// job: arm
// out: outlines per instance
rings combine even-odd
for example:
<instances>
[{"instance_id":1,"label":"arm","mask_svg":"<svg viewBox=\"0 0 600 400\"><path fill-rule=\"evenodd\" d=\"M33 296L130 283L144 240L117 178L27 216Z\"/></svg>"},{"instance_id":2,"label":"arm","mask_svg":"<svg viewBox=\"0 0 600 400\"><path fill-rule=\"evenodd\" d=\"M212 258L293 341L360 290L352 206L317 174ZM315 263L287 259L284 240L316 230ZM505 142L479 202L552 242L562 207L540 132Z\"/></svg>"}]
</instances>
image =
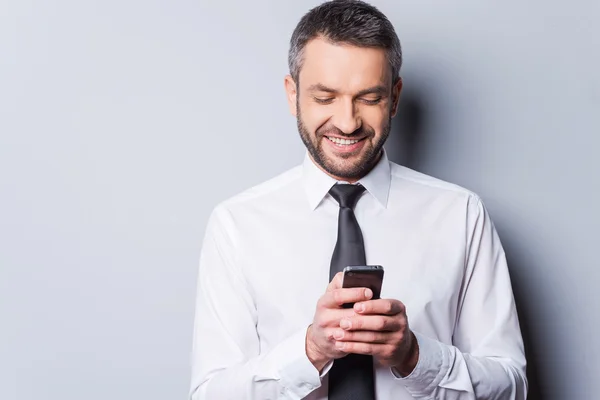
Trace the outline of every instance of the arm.
<instances>
[{"instance_id":1,"label":"arm","mask_svg":"<svg viewBox=\"0 0 600 400\"><path fill-rule=\"evenodd\" d=\"M415 332L419 349L419 360L411 374L403 379L397 372L393 373L416 399L448 399L524 400L527 394L526 365L521 334L506 261L503 249L490 217L478 198L471 198L468 205L467 230L469 234L466 252L465 274L459 300L457 317L453 337L453 345L444 344Z\"/></svg>"},{"instance_id":2,"label":"arm","mask_svg":"<svg viewBox=\"0 0 600 400\"><path fill-rule=\"evenodd\" d=\"M267 352L261 350L256 330L257 314L253 299L243 276L236 266L236 247L233 220L223 207L217 207L209 220L200 258L195 322L193 338L191 400L218 399L265 399L269 398L300 399L321 385L320 375L306 355L305 347L306 329L301 330Z\"/></svg>"}]
</instances>

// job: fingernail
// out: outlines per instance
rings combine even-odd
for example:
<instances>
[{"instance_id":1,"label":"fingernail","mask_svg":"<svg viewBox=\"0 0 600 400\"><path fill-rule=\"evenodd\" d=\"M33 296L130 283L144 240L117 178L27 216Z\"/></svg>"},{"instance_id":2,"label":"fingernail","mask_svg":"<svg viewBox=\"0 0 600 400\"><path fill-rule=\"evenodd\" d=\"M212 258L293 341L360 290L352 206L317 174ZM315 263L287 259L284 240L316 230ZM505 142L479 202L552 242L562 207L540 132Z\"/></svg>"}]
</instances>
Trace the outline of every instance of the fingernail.
<instances>
[{"instance_id":1,"label":"fingernail","mask_svg":"<svg viewBox=\"0 0 600 400\"><path fill-rule=\"evenodd\" d=\"M356 305L355 303L355 310L358 312L362 312L360 313L364 312L365 308L365 305L361 303L357 303Z\"/></svg>"},{"instance_id":2,"label":"fingernail","mask_svg":"<svg viewBox=\"0 0 600 400\"><path fill-rule=\"evenodd\" d=\"M365 297L368 299L370 299L372 296L373 295L372 290L367 288L366 290L365 288Z\"/></svg>"},{"instance_id":3,"label":"fingernail","mask_svg":"<svg viewBox=\"0 0 600 400\"><path fill-rule=\"evenodd\" d=\"M336 342L335 344L336 348L342 350L344 346L344 343L342 342Z\"/></svg>"},{"instance_id":4,"label":"fingernail","mask_svg":"<svg viewBox=\"0 0 600 400\"><path fill-rule=\"evenodd\" d=\"M346 320L341 320L340 325L341 328L343 329L347 329L351 327L351 325L350 321Z\"/></svg>"},{"instance_id":5,"label":"fingernail","mask_svg":"<svg viewBox=\"0 0 600 400\"><path fill-rule=\"evenodd\" d=\"M333 335L335 339L342 339L344 335L344 331L340 330L336 330Z\"/></svg>"}]
</instances>

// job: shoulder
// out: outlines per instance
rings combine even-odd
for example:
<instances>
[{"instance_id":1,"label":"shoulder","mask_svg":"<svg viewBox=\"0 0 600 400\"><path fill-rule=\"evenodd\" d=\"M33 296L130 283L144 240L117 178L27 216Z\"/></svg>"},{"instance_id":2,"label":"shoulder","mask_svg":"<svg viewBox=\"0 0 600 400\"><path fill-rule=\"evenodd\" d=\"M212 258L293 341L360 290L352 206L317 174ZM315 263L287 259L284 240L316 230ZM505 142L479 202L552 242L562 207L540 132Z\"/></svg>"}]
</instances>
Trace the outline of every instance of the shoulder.
<instances>
[{"instance_id":1,"label":"shoulder","mask_svg":"<svg viewBox=\"0 0 600 400\"><path fill-rule=\"evenodd\" d=\"M300 184L302 174L302 170L301 166L296 166L268 180L247 189L230 198L223 201L220 205L227 207L242 206L248 204L258 203L270 200L271 198L276 197L293 188Z\"/></svg>"},{"instance_id":2,"label":"shoulder","mask_svg":"<svg viewBox=\"0 0 600 400\"><path fill-rule=\"evenodd\" d=\"M474 192L459 185L445 181L398 164L390 162L391 175L392 181L392 188L398 190L418 190L422 192L427 192L435 196L453 197L462 198L475 203L481 203L480 197Z\"/></svg>"},{"instance_id":3,"label":"shoulder","mask_svg":"<svg viewBox=\"0 0 600 400\"><path fill-rule=\"evenodd\" d=\"M268 180L251 187L231 197L220 202L213 210L213 215L219 219L226 218L228 214L244 212L247 211L261 209L268 209L279 203L282 198L293 196L301 189L302 167L296 166Z\"/></svg>"}]
</instances>

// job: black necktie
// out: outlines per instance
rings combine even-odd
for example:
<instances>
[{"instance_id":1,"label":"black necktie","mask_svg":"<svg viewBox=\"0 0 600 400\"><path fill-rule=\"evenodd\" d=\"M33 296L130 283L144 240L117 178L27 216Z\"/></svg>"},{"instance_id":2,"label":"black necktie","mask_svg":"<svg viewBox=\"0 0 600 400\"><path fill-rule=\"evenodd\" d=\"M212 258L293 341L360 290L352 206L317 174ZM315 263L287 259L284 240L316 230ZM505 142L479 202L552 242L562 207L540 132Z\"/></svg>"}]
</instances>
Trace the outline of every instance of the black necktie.
<instances>
[{"instance_id":1,"label":"black necktie","mask_svg":"<svg viewBox=\"0 0 600 400\"><path fill-rule=\"evenodd\" d=\"M360 196L365 189L362 185L338 184L331 188L329 194L340 204L338 223L338 235L330 266L330 280L347 266L366 265L366 259L362 234L354 213L353 209ZM371 400L375 399L374 388L373 365L372 356L354 354L350 354L335 361L329 373L329 400Z\"/></svg>"}]
</instances>

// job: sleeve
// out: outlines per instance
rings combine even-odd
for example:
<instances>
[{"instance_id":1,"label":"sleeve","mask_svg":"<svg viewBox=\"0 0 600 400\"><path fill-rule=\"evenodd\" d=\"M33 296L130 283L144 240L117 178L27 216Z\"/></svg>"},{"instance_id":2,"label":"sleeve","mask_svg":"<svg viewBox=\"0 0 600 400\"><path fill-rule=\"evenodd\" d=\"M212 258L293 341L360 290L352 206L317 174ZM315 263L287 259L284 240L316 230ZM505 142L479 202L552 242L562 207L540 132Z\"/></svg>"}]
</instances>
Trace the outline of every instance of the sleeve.
<instances>
[{"instance_id":1,"label":"sleeve","mask_svg":"<svg viewBox=\"0 0 600 400\"><path fill-rule=\"evenodd\" d=\"M305 347L306 330L302 329L268 351L261 351L259 340L256 329L257 313L253 298L243 276L236 267L236 251L233 221L227 210L218 205L209 219L200 257L194 328L193 334L191 400L218 399L301 399L320 386L322 377L306 356Z\"/></svg>"},{"instance_id":2,"label":"sleeve","mask_svg":"<svg viewBox=\"0 0 600 400\"><path fill-rule=\"evenodd\" d=\"M527 394L526 363L521 333L504 251L492 222L480 199L472 197L469 202L467 216L467 239L465 273L459 299L458 311L453 334L453 345L445 344L415 332L419 346L419 361L411 374L403 378L392 370L395 377L416 399L463 400L483 399L490 400L525 400Z\"/></svg>"}]
</instances>

